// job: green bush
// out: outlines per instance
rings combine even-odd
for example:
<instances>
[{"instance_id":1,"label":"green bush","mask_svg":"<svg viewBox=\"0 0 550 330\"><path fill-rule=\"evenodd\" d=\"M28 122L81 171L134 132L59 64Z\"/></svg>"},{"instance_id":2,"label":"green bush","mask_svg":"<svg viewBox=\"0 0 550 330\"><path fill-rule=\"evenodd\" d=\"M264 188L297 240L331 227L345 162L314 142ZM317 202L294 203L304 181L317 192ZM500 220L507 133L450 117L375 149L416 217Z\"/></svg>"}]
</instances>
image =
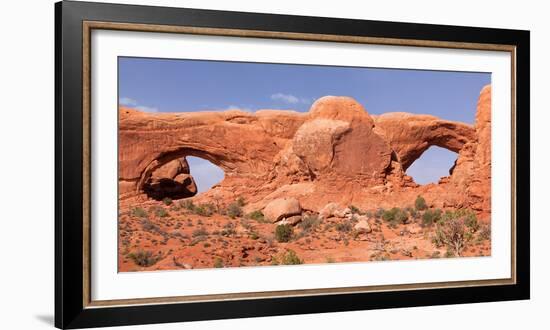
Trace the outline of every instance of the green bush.
<instances>
[{"instance_id":1,"label":"green bush","mask_svg":"<svg viewBox=\"0 0 550 330\"><path fill-rule=\"evenodd\" d=\"M202 228L198 228L192 232L192 236L194 237L203 236L208 236L208 231L206 229Z\"/></svg>"},{"instance_id":2,"label":"green bush","mask_svg":"<svg viewBox=\"0 0 550 330\"><path fill-rule=\"evenodd\" d=\"M180 207L184 208L190 211L195 214L202 216L208 217L212 216L215 212L216 208L213 204L209 203L195 205L192 200L186 200L180 203Z\"/></svg>"},{"instance_id":3,"label":"green bush","mask_svg":"<svg viewBox=\"0 0 550 330\"><path fill-rule=\"evenodd\" d=\"M293 233L293 227L287 224L282 224L284 225L278 225L275 229L275 237L278 242L287 242L291 240Z\"/></svg>"},{"instance_id":4,"label":"green bush","mask_svg":"<svg viewBox=\"0 0 550 330\"><path fill-rule=\"evenodd\" d=\"M347 221L342 222L338 223L337 223L335 227L337 231L344 232L350 232L353 230L353 226L351 222Z\"/></svg>"},{"instance_id":5,"label":"green bush","mask_svg":"<svg viewBox=\"0 0 550 330\"><path fill-rule=\"evenodd\" d=\"M384 213L385 213L385 209L381 208L378 208L375 213L374 216L377 219L381 219Z\"/></svg>"},{"instance_id":6,"label":"green bush","mask_svg":"<svg viewBox=\"0 0 550 330\"><path fill-rule=\"evenodd\" d=\"M472 210L466 209L460 209L453 211L447 211L443 214L442 218L442 222L445 222L449 220L462 218L466 227L470 230L471 233L475 232L479 229L479 225L476 214Z\"/></svg>"},{"instance_id":7,"label":"green bush","mask_svg":"<svg viewBox=\"0 0 550 330\"><path fill-rule=\"evenodd\" d=\"M201 204L197 206L196 205L192 211L193 212L198 215L202 216L209 217L213 215L215 211L215 207L213 204L207 203L205 204Z\"/></svg>"},{"instance_id":8,"label":"green bush","mask_svg":"<svg viewBox=\"0 0 550 330\"><path fill-rule=\"evenodd\" d=\"M162 207L158 206L160 207L155 208L155 215L159 217L167 217L169 215L167 211Z\"/></svg>"},{"instance_id":9,"label":"green bush","mask_svg":"<svg viewBox=\"0 0 550 330\"><path fill-rule=\"evenodd\" d=\"M321 219L316 215L306 215L298 225L303 231L310 231L314 229L321 224Z\"/></svg>"},{"instance_id":10,"label":"green bush","mask_svg":"<svg viewBox=\"0 0 550 330\"><path fill-rule=\"evenodd\" d=\"M351 210L352 214L360 214L360 215L362 214L361 210L357 207L353 205L350 205L347 207Z\"/></svg>"},{"instance_id":11,"label":"green bush","mask_svg":"<svg viewBox=\"0 0 550 330\"><path fill-rule=\"evenodd\" d=\"M168 206L172 204L172 199L168 197L166 197L161 201L167 206Z\"/></svg>"},{"instance_id":12,"label":"green bush","mask_svg":"<svg viewBox=\"0 0 550 330\"><path fill-rule=\"evenodd\" d=\"M382 219L385 221L389 222L391 226L395 226L398 224L403 223L403 224L407 222L408 218L408 213L403 210L399 208L395 207L393 208L385 211L382 215Z\"/></svg>"},{"instance_id":13,"label":"green bush","mask_svg":"<svg viewBox=\"0 0 550 330\"><path fill-rule=\"evenodd\" d=\"M294 250L288 250L282 257L281 263L284 265L294 265L303 264L303 262L297 255Z\"/></svg>"},{"instance_id":14,"label":"green bush","mask_svg":"<svg viewBox=\"0 0 550 330\"><path fill-rule=\"evenodd\" d=\"M410 217L414 219L418 219L419 215L419 213L416 209L411 207L408 207L404 210L409 213Z\"/></svg>"},{"instance_id":15,"label":"green bush","mask_svg":"<svg viewBox=\"0 0 550 330\"><path fill-rule=\"evenodd\" d=\"M252 219L258 222L263 223L270 222L265 219L264 214L259 210L257 210L247 214L247 218Z\"/></svg>"},{"instance_id":16,"label":"green bush","mask_svg":"<svg viewBox=\"0 0 550 330\"><path fill-rule=\"evenodd\" d=\"M464 217L465 226L469 228L471 232L477 232L480 226L478 222L477 217L474 212L470 211L465 214Z\"/></svg>"},{"instance_id":17,"label":"green bush","mask_svg":"<svg viewBox=\"0 0 550 330\"><path fill-rule=\"evenodd\" d=\"M186 209L191 211L194 210L195 206L192 200L188 199L186 199L180 203L180 206Z\"/></svg>"},{"instance_id":18,"label":"green bush","mask_svg":"<svg viewBox=\"0 0 550 330\"><path fill-rule=\"evenodd\" d=\"M428 207L425 200L422 196L418 195L415 201L415 206L416 210L423 211L421 210L426 210Z\"/></svg>"},{"instance_id":19,"label":"green bush","mask_svg":"<svg viewBox=\"0 0 550 330\"><path fill-rule=\"evenodd\" d=\"M454 254L454 256L460 256L462 251L464 248L466 241L464 218L454 218L446 221L442 221L437 224L436 233L433 241L436 246L440 246L445 245L450 252Z\"/></svg>"},{"instance_id":20,"label":"green bush","mask_svg":"<svg viewBox=\"0 0 550 330\"><path fill-rule=\"evenodd\" d=\"M217 257L214 261L213 267L216 268L223 268L224 266L224 264L221 258Z\"/></svg>"},{"instance_id":21,"label":"green bush","mask_svg":"<svg viewBox=\"0 0 550 330\"><path fill-rule=\"evenodd\" d=\"M245 199L241 196L236 199L236 204L240 207L242 207L246 205L246 203Z\"/></svg>"},{"instance_id":22,"label":"green bush","mask_svg":"<svg viewBox=\"0 0 550 330\"><path fill-rule=\"evenodd\" d=\"M129 252L128 257L133 260L136 265L143 267L149 267L153 265L158 262L161 258L160 256L154 256L152 252L150 251L139 250L136 252L130 253Z\"/></svg>"},{"instance_id":23,"label":"green bush","mask_svg":"<svg viewBox=\"0 0 550 330\"><path fill-rule=\"evenodd\" d=\"M228 237L233 235L236 234L236 230L234 228L234 224L230 223L226 223L224 226L223 230L219 233L223 236L224 236Z\"/></svg>"},{"instance_id":24,"label":"green bush","mask_svg":"<svg viewBox=\"0 0 550 330\"><path fill-rule=\"evenodd\" d=\"M434 210L426 210L422 216L422 225L425 226L430 226L435 223L437 223L441 218L442 212L439 208Z\"/></svg>"},{"instance_id":25,"label":"green bush","mask_svg":"<svg viewBox=\"0 0 550 330\"><path fill-rule=\"evenodd\" d=\"M483 240L489 240L491 237L491 229L490 225L482 225L478 233L478 239L482 241Z\"/></svg>"},{"instance_id":26,"label":"green bush","mask_svg":"<svg viewBox=\"0 0 550 330\"><path fill-rule=\"evenodd\" d=\"M243 216L242 215L242 209L238 202L234 202L234 203L229 204L226 211L227 215L233 219L237 217Z\"/></svg>"},{"instance_id":27,"label":"green bush","mask_svg":"<svg viewBox=\"0 0 550 330\"><path fill-rule=\"evenodd\" d=\"M139 218L147 217L148 214L147 213L144 209L137 207L132 209L131 214L136 217L141 217Z\"/></svg>"},{"instance_id":28,"label":"green bush","mask_svg":"<svg viewBox=\"0 0 550 330\"><path fill-rule=\"evenodd\" d=\"M141 220L142 229L146 231L155 232L161 233L160 227L153 223L149 220L145 218Z\"/></svg>"}]
</instances>

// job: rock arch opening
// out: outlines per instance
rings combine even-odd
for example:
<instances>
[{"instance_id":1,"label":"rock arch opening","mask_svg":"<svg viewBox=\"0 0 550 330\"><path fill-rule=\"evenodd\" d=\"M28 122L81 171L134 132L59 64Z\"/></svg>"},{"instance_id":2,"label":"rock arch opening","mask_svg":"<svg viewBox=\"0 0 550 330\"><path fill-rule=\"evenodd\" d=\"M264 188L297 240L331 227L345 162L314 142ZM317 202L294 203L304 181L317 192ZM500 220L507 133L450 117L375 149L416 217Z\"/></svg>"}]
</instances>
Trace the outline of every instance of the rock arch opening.
<instances>
[{"instance_id":1,"label":"rock arch opening","mask_svg":"<svg viewBox=\"0 0 550 330\"><path fill-rule=\"evenodd\" d=\"M138 184L138 190L144 193L150 198L157 200L161 200L165 198L178 199L187 198L208 190L214 185L223 180L225 174L224 165L215 163L221 158L196 150L182 150L162 154L151 162L145 169L142 174Z\"/></svg>"},{"instance_id":2,"label":"rock arch opening","mask_svg":"<svg viewBox=\"0 0 550 330\"><path fill-rule=\"evenodd\" d=\"M456 152L436 146L431 146L425 151L406 170L406 174L412 177L417 184L424 185L432 183L438 183L441 178L452 174L453 169L458 156Z\"/></svg>"},{"instance_id":3,"label":"rock arch opening","mask_svg":"<svg viewBox=\"0 0 550 330\"><path fill-rule=\"evenodd\" d=\"M194 180L196 184L197 188L197 193L201 193L209 190L215 185L220 182L224 179L225 172L221 168L217 166L213 163L208 160L199 157L191 156L186 157L190 169L190 173Z\"/></svg>"}]
</instances>

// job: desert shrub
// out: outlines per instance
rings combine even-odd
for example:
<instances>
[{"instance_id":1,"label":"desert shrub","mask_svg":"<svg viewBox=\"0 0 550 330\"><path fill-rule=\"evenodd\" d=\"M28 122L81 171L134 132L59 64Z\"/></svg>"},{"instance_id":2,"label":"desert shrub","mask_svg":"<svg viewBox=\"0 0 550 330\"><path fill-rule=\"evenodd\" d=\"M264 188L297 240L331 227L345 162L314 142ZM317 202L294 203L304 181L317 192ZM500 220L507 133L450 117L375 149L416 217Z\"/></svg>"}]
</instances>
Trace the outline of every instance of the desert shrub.
<instances>
[{"instance_id":1,"label":"desert shrub","mask_svg":"<svg viewBox=\"0 0 550 330\"><path fill-rule=\"evenodd\" d=\"M139 218L147 217L148 214L147 213L144 209L137 207L132 209L131 214L136 217L141 217Z\"/></svg>"},{"instance_id":2,"label":"desert shrub","mask_svg":"<svg viewBox=\"0 0 550 330\"><path fill-rule=\"evenodd\" d=\"M298 225L303 231L310 231L316 228L321 223L321 219L316 215L306 215Z\"/></svg>"},{"instance_id":3,"label":"desert shrub","mask_svg":"<svg viewBox=\"0 0 550 330\"><path fill-rule=\"evenodd\" d=\"M464 220L466 227L468 227L472 233L478 231L479 227L479 223L478 222L477 217L473 211L467 211L467 212L464 216Z\"/></svg>"},{"instance_id":4,"label":"desert shrub","mask_svg":"<svg viewBox=\"0 0 550 330\"><path fill-rule=\"evenodd\" d=\"M161 259L162 259L160 255L154 256L152 252L150 251L138 250L137 252L133 252L128 254L128 257L133 260L136 265L143 267L149 267L153 265L159 261Z\"/></svg>"},{"instance_id":5,"label":"desert shrub","mask_svg":"<svg viewBox=\"0 0 550 330\"><path fill-rule=\"evenodd\" d=\"M282 224L284 225L278 225L275 229L275 237L278 242L287 242L291 240L293 233L293 227L287 224Z\"/></svg>"},{"instance_id":6,"label":"desert shrub","mask_svg":"<svg viewBox=\"0 0 550 330\"><path fill-rule=\"evenodd\" d=\"M193 238L194 237L203 236L208 236L208 231L206 229L202 228L197 228L199 229L195 229L192 233Z\"/></svg>"},{"instance_id":7,"label":"desert shrub","mask_svg":"<svg viewBox=\"0 0 550 330\"><path fill-rule=\"evenodd\" d=\"M449 251L451 251L455 256L459 256L464 248L466 240L465 235L465 226L463 218L454 218L437 224L436 233L433 239L434 244L441 246L445 245Z\"/></svg>"},{"instance_id":8,"label":"desert shrub","mask_svg":"<svg viewBox=\"0 0 550 330\"><path fill-rule=\"evenodd\" d=\"M143 230L153 232L159 232L160 230L160 228L158 226L147 219L142 219L141 223L142 227Z\"/></svg>"},{"instance_id":9,"label":"desert shrub","mask_svg":"<svg viewBox=\"0 0 550 330\"><path fill-rule=\"evenodd\" d=\"M351 232L353 229L352 223L348 221L344 221L339 223L335 225L335 227L337 231L344 232Z\"/></svg>"},{"instance_id":10,"label":"desert shrub","mask_svg":"<svg viewBox=\"0 0 550 330\"><path fill-rule=\"evenodd\" d=\"M349 205L348 208L351 210L352 214L362 214L361 210L357 207L353 205Z\"/></svg>"},{"instance_id":11,"label":"desert shrub","mask_svg":"<svg viewBox=\"0 0 550 330\"><path fill-rule=\"evenodd\" d=\"M452 258L456 256L453 251L449 250L447 250L444 255L445 258Z\"/></svg>"},{"instance_id":12,"label":"desert shrub","mask_svg":"<svg viewBox=\"0 0 550 330\"><path fill-rule=\"evenodd\" d=\"M159 207L154 208L154 212L157 217L166 217L168 216L168 212L162 207L159 206Z\"/></svg>"},{"instance_id":13,"label":"desert shrub","mask_svg":"<svg viewBox=\"0 0 550 330\"><path fill-rule=\"evenodd\" d=\"M168 206L172 204L172 199L168 197L166 197L161 201L167 206Z\"/></svg>"},{"instance_id":14,"label":"desert shrub","mask_svg":"<svg viewBox=\"0 0 550 330\"><path fill-rule=\"evenodd\" d=\"M235 202L239 207L242 207L246 205L246 203L245 199L241 196L237 198Z\"/></svg>"},{"instance_id":15,"label":"desert shrub","mask_svg":"<svg viewBox=\"0 0 550 330\"><path fill-rule=\"evenodd\" d=\"M180 203L180 207L184 208L191 211L194 210L195 206L192 200L188 199L186 199Z\"/></svg>"},{"instance_id":16,"label":"desert shrub","mask_svg":"<svg viewBox=\"0 0 550 330\"><path fill-rule=\"evenodd\" d=\"M289 250L282 256L281 260L281 264L286 265L294 265L303 264L303 262L297 255L294 250Z\"/></svg>"},{"instance_id":17,"label":"desert shrub","mask_svg":"<svg viewBox=\"0 0 550 330\"><path fill-rule=\"evenodd\" d=\"M251 230L252 229L252 225L251 225L249 220L246 218L241 218L240 221L241 226L247 230Z\"/></svg>"},{"instance_id":18,"label":"desert shrub","mask_svg":"<svg viewBox=\"0 0 550 330\"><path fill-rule=\"evenodd\" d=\"M201 204L197 206L196 205L192 211L194 213L201 216L209 217L213 215L215 211L215 207L213 204L208 203L204 204Z\"/></svg>"},{"instance_id":19,"label":"desert shrub","mask_svg":"<svg viewBox=\"0 0 550 330\"><path fill-rule=\"evenodd\" d=\"M216 210L216 206L215 206L211 203L207 203L196 205L194 204L192 200L186 200L180 203L180 207L184 208L193 213L202 216L209 217L213 215L214 214Z\"/></svg>"},{"instance_id":20,"label":"desert shrub","mask_svg":"<svg viewBox=\"0 0 550 330\"><path fill-rule=\"evenodd\" d=\"M426 210L428 207L425 200L422 196L418 195L415 201L415 206L416 210L423 211L421 210Z\"/></svg>"},{"instance_id":21,"label":"desert shrub","mask_svg":"<svg viewBox=\"0 0 550 330\"><path fill-rule=\"evenodd\" d=\"M401 209L398 209L394 216L394 222L399 223L403 223L403 224L407 223L409 216L407 212Z\"/></svg>"},{"instance_id":22,"label":"desert shrub","mask_svg":"<svg viewBox=\"0 0 550 330\"><path fill-rule=\"evenodd\" d=\"M412 219L418 219L419 215L419 213L416 209L411 207L408 207L404 210L409 214Z\"/></svg>"},{"instance_id":23,"label":"desert shrub","mask_svg":"<svg viewBox=\"0 0 550 330\"><path fill-rule=\"evenodd\" d=\"M246 217L254 220L261 223L265 223L268 222L267 219L265 219L264 215L259 209L248 214L247 215Z\"/></svg>"},{"instance_id":24,"label":"desert shrub","mask_svg":"<svg viewBox=\"0 0 550 330\"><path fill-rule=\"evenodd\" d=\"M253 231L253 232L250 233L249 237L254 240L260 239L259 238L259 237L258 233L257 233Z\"/></svg>"},{"instance_id":25,"label":"desert shrub","mask_svg":"<svg viewBox=\"0 0 550 330\"><path fill-rule=\"evenodd\" d=\"M214 261L213 267L216 268L223 268L224 266L223 260L221 258L217 257Z\"/></svg>"},{"instance_id":26,"label":"desert shrub","mask_svg":"<svg viewBox=\"0 0 550 330\"><path fill-rule=\"evenodd\" d=\"M242 215L242 207L237 203L239 202L234 202L230 204L229 204L226 211L226 214L233 219L237 217L243 216Z\"/></svg>"},{"instance_id":27,"label":"desert shrub","mask_svg":"<svg viewBox=\"0 0 550 330\"><path fill-rule=\"evenodd\" d=\"M478 233L478 239L482 241L483 240L489 240L491 237L491 228L489 224L485 225L482 225Z\"/></svg>"},{"instance_id":28,"label":"desert shrub","mask_svg":"<svg viewBox=\"0 0 550 330\"><path fill-rule=\"evenodd\" d=\"M234 228L234 224L230 223L228 223L224 225L224 227L220 233L223 236L227 236L225 237L231 236L235 234L236 234L236 232Z\"/></svg>"},{"instance_id":29,"label":"desert shrub","mask_svg":"<svg viewBox=\"0 0 550 330\"><path fill-rule=\"evenodd\" d=\"M385 213L385 209L381 208L378 208L374 214L374 217L377 219L381 219L384 213Z\"/></svg>"},{"instance_id":30,"label":"desert shrub","mask_svg":"<svg viewBox=\"0 0 550 330\"><path fill-rule=\"evenodd\" d=\"M422 216L422 225L425 226L430 226L435 223L439 221L441 218L442 212L439 208L434 210L426 210Z\"/></svg>"},{"instance_id":31,"label":"desert shrub","mask_svg":"<svg viewBox=\"0 0 550 330\"><path fill-rule=\"evenodd\" d=\"M403 210L399 208L395 207L393 208L385 211L382 215L382 219L385 221L389 222L391 226L395 226L398 224L402 223L406 223L408 219L408 213Z\"/></svg>"},{"instance_id":32,"label":"desert shrub","mask_svg":"<svg viewBox=\"0 0 550 330\"><path fill-rule=\"evenodd\" d=\"M272 256L271 263L271 265L275 266L280 264L279 260L278 259L276 256Z\"/></svg>"},{"instance_id":33,"label":"desert shrub","mask_svg":"<svg viewBox=\"0 0 550 330\"><path fill-rule=\"evenodd\" d=\"M462 218L466 227L473 233L479 229L479 225L476 214L472 211L468 209L458 209L460 210L453 211L447 210L443 215L441 219L442 222L445 222L449 220L455 219Z\"/></svg>"}]
</instances>

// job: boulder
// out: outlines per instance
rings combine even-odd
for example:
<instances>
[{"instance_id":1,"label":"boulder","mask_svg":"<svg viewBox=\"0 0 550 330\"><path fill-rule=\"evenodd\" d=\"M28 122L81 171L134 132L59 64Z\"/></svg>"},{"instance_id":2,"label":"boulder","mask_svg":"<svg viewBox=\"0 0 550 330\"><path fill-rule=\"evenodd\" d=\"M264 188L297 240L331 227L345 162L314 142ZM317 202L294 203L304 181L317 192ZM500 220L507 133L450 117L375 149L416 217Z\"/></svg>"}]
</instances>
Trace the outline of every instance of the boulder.
<instances>
[{"instance_id":1,"label":"boulder","mask_svg":"<svg viewBox=\"0 0 550 330\"><path fill-rule=\"evenodd\" d=\"M178 199L192 197L197 193L197 186L192 176L190 175L189 166L185 158L180 158L171 161L155 169L143 187L144 192L150 197L157 200L160 200L167 197L173 199Z\"/></svg>"},{"instance_id":2,"label":"boulder","mask_svg":"<svg viewBox=\"0 0 550 330\"><path fill-rule=\"evenodd\" d=\"M371 227L366 219L360 219L354 226L354 230L358 232L359 233L368 233L372 232L372 231Z\"/></svg>"},{"instance_id":3,"label":"boulder","mask_svg":"<svg viewBox=\"0 0 550 330\"><path fill-rule=\"evenodd\" d=\"M340 204L332 202L327 204L320 210L319 215L323 218L336 217L341 218L345 218L351 216L352 214L351 210L347 207L342 207Z\"/></svg>"},{"instance_id":4,"label":"boulder","mask_svg":"<svg viewBox=\"0 0 550 330\"><path fill-rule=\"evenodd\" d=\"M302 211L300 204L298 200L294 198L280 198L272 201L267 204L263 211L264 216L272 222L276 222L280 220L291 216L300 215Z\"/></svg>"}]
</instances>

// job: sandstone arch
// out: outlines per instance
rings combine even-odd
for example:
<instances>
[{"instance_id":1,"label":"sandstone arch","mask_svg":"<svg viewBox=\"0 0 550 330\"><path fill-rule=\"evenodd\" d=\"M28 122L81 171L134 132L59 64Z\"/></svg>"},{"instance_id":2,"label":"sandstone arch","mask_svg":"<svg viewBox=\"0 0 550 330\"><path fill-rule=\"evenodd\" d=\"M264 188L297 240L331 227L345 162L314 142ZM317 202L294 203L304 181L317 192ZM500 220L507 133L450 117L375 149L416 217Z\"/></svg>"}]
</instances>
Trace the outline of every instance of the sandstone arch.
<instances>
[{"instance_id":1,"label":"sandstone arch","mask_svg":"<svg viewBox=\"0 0 550 330\"><path fill-rule=\"evenodd\" d=\"M119 117L119 179L121 183L121 192L138 191L154 170L175 159L187 156L195 156L208 160L222 169L227 175L254 176L258 177L265 176L272 170L274 158L286 145L306 116L295 112L287 111L259 111L255 115L240 111L182 113L170 114L146 113L127 108L121 107Z\"/></svg>"},{"instance_id":2,"label":"sandstone arch","mask_svg":"<svg viewBox=\"0 0 550 330\"><path fill-rule=\"evenodd\" d=\"M430 147L435 146L447 149L454 152L459 153L465 144L476 140L476 133L474 127L464 123L444 120L434 116L428 115L419 115L401 112L389 113L378 116L374 116L375 128L375 132L384 137L388 141L395 152L400 163L404 171Z\"/></svg>"}]
</instances>

